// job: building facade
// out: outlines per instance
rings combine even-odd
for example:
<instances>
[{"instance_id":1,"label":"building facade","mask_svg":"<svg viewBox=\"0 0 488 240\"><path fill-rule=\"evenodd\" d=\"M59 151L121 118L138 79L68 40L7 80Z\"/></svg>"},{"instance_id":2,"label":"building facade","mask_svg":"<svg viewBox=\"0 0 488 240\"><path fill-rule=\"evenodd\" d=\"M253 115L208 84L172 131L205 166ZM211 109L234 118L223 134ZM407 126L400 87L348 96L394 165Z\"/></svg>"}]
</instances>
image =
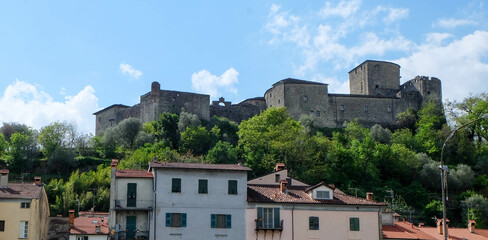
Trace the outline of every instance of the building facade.
<instances>
[{"instance_id":1,"label":"building facade","mask_svg":"<svg viewBox=\"0 0 488 240\"><path fill-rule=\"evenodd\" d=\"M69 240L107 240L109 235L109 220L108 213L94 212L79 212L79 217L75 218L74 214L74 210L70 210L69 215Z\"/></svg>"},{"instance_id":2,"label":"building facade","mask_svg":"<svg viewBox=\"0 0 488 240\"><path fill-rule=\"evenodd\" d=\"M244 166L233 164L201 164L179 163L150 162L149 169L153 172L155 195L155 209L153 234L158 239L184 239L188 240L207 239L218 239L241 240L246 239L246 206L247 190L246 186L247 180L247 174L250 169Z\"/></svg>"},{"instance_id":3,"label":"building facade","mask_svg":"<svg viewBox=\"0 0 488 240\"><path fill-rule=\"evenodd\" d=\"M119 239L121 240L137 238L142 239L150 239L150 228L153 218L154 195L153 188L153 177L152 173L145 170L117 170L117 160L112 160L111 177L110 212L109 226L111 231L112 239Z\"/></svg>"},{"instance_id":4,"label":"building facade","mask_svg":"<svg viewBox=\"0 0 488 240\"><path fill-rule=\"evenodd\" d=\"M246 215L247 233L247 239L322 239L326 240L343 239L361 239L366 240L382 238L381 210L386 206L386 204L373 201L371 193L367 199L347 195L332 185L321 183L314 186L309 186L288 177L282 179L276 184L280 171L278 171L256 180L251 180L248 184L248 199Z\"/></svg>"},{"instance_id":5,"label":"building facade","mask_svg":"<svg viewBox=\"0 0 488 240\"><path fill-rule=\"evenodd\" d=\"M22 239L47 240L48 227L49 207L48 201L45 189L40 177L36 177L34 183L9 183L8 178L9 171L5 169L0 169L0 239Z\"/></svg>"}]
</instances>

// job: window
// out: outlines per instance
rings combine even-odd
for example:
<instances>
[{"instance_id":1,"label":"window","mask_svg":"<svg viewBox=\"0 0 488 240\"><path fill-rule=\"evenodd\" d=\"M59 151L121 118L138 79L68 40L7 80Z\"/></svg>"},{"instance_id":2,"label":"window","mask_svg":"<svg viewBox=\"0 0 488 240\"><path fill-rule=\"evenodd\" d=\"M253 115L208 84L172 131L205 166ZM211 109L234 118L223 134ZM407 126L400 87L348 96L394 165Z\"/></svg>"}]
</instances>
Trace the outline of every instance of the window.
<instances>
[{"instance_id":1,"label":"window","mask_svg":"<svg viewBox=\"0 0 488 240\"><path fill-rule=\"evenodd\" d=\"M127 207L136 207L137 193L137 184L135 183L128 183L127 186Z\"/></svg>"},{"instance_id":2,"label":"window","mask_svg":"<svg viewBox=\"0 0 488 240\"><path fill-rule=\"evenodd\" d=\"M280 99L278 99L278 103L280 103Z\"/></svg>"},{"instance_id":3,"label":"window","mask_svg":"<svg viewBox=\"0 0 488 240\"><path fill-rule=\"evenodd\" d=\"M20 223L19 238L28 238L28 221L21 221Z\"/></svg>"},{"instance_id":4,"label":"window","mask_svg":"<svg viewBox=\"0 0 488 240\"><path fill-rule=\"evenodd\" d=\"M21 204L21 208L30 208L30 203L28 202L22 202Z\"/></svg>"},{"instance_id":5,"label":"window","mask_svg":"<svg viewBox=\"0 0 488 240\"><path fill-rule=\"evenodd\" d=\"M303 96L303 101L306 102L308 101L308 96Z\"/></svg>"},{"instance_id":6,"label":"window","mask_svg":"<svg viewBox=\"0 0 488 240\"><path fill-rule=\"evenodd\" d=\"M388 106L387 109L388 112L391 112L392 111L392 107L390 106Z\"/></svg>"},{"instance_id":7,"label":"window","mask_svg":"<svg viewBox=\"0 0 488 240\"><path fill-rule=\"evenodd\" d=\"M280 218L280 208L264 208L258 207L257 210L257 214L258 218L256 221L258 230L259 229L282 229L282 226Z\"/></svg>"},{"instance_id":8,"label":"window","mask_svg":"<svg viewBox=\"0 0 488 240\"><path fill-rule=\"evenodd\" d=\"M344 105L340 105L339 108L340 111L344 111Z\"/></svg>"},{"instance_id":9,"label":"window","mask_svg":"<svg viewBox=\"0 0 488 240\"><path fill-rule=\"evenodd\" d=\"M179 178L172 178L172 192L175 193L180 193L181 191L181 179Z\"/></svg>"},{"instance_id":10,"label":"window","mask_svg":"<svg viewBox=\"0 0 488 240\"><path fill-rule=\"evenodd\" d=\"M316 112L316 116L320 116L320 111L317 110Z\"/></svg>"},{"instance_id":11,"label":"window","mask_svg":"<svg viewBox=\"0 0 488 240\"><path fill-rule=\"evenodd\" d=\"M319 199L330 199L330 192L328 191L316 191L316 198Z\"/></svg>"},{"instance_id":12,"label":"window","mask_svg":"<svg viewBox=\"0 0 488 240\"><path fill-rule=\"evenodd\" d=\"M310 110L310 115L314 115L315 111L314 110Z\"/></svg>"},{"instance_id":13,"label":"window","mask_svg":"<svg viewBox=\"0 0 488 240\"><path fill-rule=\"evenodd\" d=\"M187 216L186 213L166 213L166 227L186 227Z\"/></svg>"},{"instance_id":14,"label":"window","mask_svg":"<svg viewBox=\"0 0 488 240\"><path fill-rule=\"evenodd\" d=\"M237 180L229 180L228 183L228 194L235 194L239 193L237 191Z\"/></svg>"},{"instance_id":15,"label":"window","mask_svg":"<svg viewBox=\"0 0 488 240\"><path fill-rule=\"evenodd\" d=\"M88 236L79 236L78 235L77 240L88 240L89 239Z\"/></svg>"},{"instance_id":16,"label":"window","mask_svg":"<svg viewBox=\"0 0 488 240\"><path fill-rule=\"evenodd\" d=\"M309 230L319 230L319 217L316 217L313 216L309 217Z\"/></svg>"},{"instance_id":17,"label":"window","mask_svg":"<svg viewBox=\"0 0 488 240\"><path fill-rule=\"evenodd\" d=\"M280 180L280 174L275 174L275 182L280 182L281 178Z\"/></svg>"},{"instance_id":18,"label":"window","mask_svg":"<svg viewBox=\"0 0 488 240\"><path fill-rule=\"evenodd\" d=\"M379 87L378 83L377 85L376 83L375 88L378 89Z\"/></svg>"},{"instance_id":19,"label":"window","mask_svg":"<svg viewBox=\"0 0 488 240\"><path fill-rule=\"evenodd\" d=\"M231 228L231 215L221 214L211 214L211 228Z\"/></svg>"},{"instance_id":20,"label":"window","mask_svg":"<svg viewBox=\"0 0 488 240\"><path fill-rule=\"evenodd\" d=\"M206 179L199 179L198 192L198 193L203 194L207 194L208 192L208 180Z\"/></svg>"},{"instance_id":21,"label":"window","mask_svg":"<svg viewBox=\"0 0 488 240\"><path fill-rule=\"evenodd\" d=\"M0 232L4 232L5 228L5 221L4 220L0 220Z\"/></svg>"},{"instance_id":22,"label":"window","mask_svg":"<svg viewBox=\"0 0 488 240\"><path fill-rule=\"evenodd\" d=\"M364 106L364 112L368 112L368 106Z\"/></svg>"},{"instance_id":23,"label":"window","mask_svg":"<svg viewBox=\"0 0 488 240\"><path fill-rule=\"evenodd\" d=\"M360 231L360 223L359 218L350 218L350 231Z\"/></svg>"}]
</instances>

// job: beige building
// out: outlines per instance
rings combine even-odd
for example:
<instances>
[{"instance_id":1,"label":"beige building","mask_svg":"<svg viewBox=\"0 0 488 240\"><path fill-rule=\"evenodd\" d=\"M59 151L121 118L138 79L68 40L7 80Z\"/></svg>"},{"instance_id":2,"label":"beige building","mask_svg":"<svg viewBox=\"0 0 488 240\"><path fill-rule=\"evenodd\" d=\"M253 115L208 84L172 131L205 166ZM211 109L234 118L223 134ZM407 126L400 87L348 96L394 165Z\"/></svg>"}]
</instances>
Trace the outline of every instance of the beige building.
<instances>
[{"instance_id":1,"label":"beige building","mask_svg":"<svg viewBox=\"0 0 488 240\"><path fill-rule=\"evenodd\" d=\"M371 193L367 199L347 195L332 185L321 183L314 186L309 186L291 178L282 176L284 168L276 172L248 182L248 193L246 217L247 233L247 239L301 239L321 239L325 240L348 239L360 240L381 239L381 211L387 204L373 201ZM279 179L279 183L275 182Z\"/></svg>"},{"instance_id":2,"label":"beige building","mask_svg":"<svg viewBox=\"0 0 488 240\"><path fill-rule=\"evenodd\" d=\"M44 186L41 182L40 178L36 177L35 183L9 183L8 178L9 170L0 170L0 239L22 239L47 240L49 210L49 206L47 197Z\"/></svg>"}]
</instances>

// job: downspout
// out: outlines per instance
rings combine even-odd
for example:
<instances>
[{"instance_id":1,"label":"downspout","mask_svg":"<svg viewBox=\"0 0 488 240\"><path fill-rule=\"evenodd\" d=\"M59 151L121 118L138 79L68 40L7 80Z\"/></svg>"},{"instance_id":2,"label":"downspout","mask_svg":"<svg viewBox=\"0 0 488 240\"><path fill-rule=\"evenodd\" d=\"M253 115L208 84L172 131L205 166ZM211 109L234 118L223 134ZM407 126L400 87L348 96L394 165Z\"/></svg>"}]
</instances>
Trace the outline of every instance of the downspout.
<instances>
[{"instance_id":1,"label":"downspout","mask_svg":"<svg viewBox=\"0 0 488 240\"><path fill-rule=\"evenodd\" d=\"M379 228L378 226L379 235L379 239L382 240L383 240L382 233L382 226L381 211L381 207L379 207L378 214L378 220Z\"/></svg>"},{"instance_id":2,"label":"downspout","mask_svg":"<svg viewBox=\"0 0 488 240\"><path fill-rule=\"evenodd\" d=\"M294 212L295 204L291 205L293 206L292 209L292 240L294 240Z\"/></svg>"},{"instance_id":3,"label":"downspout","mask_svg":"<svg viewBox=\"0 0 488 240\"><path fill-rule=\"evenodd\" d=\"M153 239L156 240L156 223L157 215L156 217L157 209L156 210L157 202L157 171L156 169L155 171L153 167L154 174L154 199L153 216Z\"/></svg>"}]
</instances>

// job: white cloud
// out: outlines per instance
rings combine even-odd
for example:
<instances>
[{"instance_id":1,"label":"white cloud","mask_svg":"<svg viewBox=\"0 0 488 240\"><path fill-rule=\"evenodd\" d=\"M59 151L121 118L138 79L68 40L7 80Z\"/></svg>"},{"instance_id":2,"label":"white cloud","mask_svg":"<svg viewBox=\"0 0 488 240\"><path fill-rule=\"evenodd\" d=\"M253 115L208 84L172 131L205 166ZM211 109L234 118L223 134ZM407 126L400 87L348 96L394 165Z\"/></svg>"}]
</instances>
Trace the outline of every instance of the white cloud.
<instances>
[{"instance_id":1,"label":"white cloud","mask_svg":"<svg viewBox=\"0 0 488 240\"><path fill-rule=\"evenodd\" d=\"M204 93L211 95L212 99L220 97L220 91L223 91L235 94L237 94L237 90L234 86L234 84L238 83L238 77L239 73L233 68L230 68L221 75L219 76L214 75L206 70L202 70L196 73L192 73L192 85L193 89L199 92Z\"/></svg>"},{"instance_id":2,"label":"white cloud","mask_svg":"<svg viewBox=\"0 0 488 240\"><path fill-rule=\"evenodd\" d=\"M388 24L399 20L408 17L409 13L409 9L403 8L388 8L388 15L384 17L384 22Z\"/></svg>"},{"instance_id":3,"label":"white cloud","mask_svg":"<svg viewBox=\"0 0 488 240\"><path fill-rule=\"evenodd\" d=\"M125 63L121 63L119 67L123 75L128 75L136 79L138 79L142 74L142 72L141 71L134 68L130 65Z\"/></svg>"},{"instance_id":4,"label":"white cloud","mask_svg":"<svg viewBox=\"0 0 488 240\"><path fill-rule=\"evenodd\" d=\"M338 3L336 7L332 7L330 2L327 2L325 8L321 9L319 13L323 18L334 16L338 16L343 18L347 18L357 12L361 4L361 1L359 0L345 1L343 0Z\"/></svg>"},{"instance_id":5,"label":"white cloud","mask_svg":"<svg viewBox=\"0 0 488 240\"><path fill-rule=\"evenodd\" d=\"M461 39L455 40L443 45L438 42L433 43L426 38L426 42L419 46L415 52L409 56L395 60L393 61L401 66L402 82L410 79L417 75L424 75L436 77L441 80L443 88L443 99L457 100L461 100L466 97L471 93L475 93L488 92L488 86L486 77L488 76L488 63L484 62L488 53L488 32L482 31L477 31L466 36ZM445 40L445 36L440 38Z\"/></svg>"},{"instance_id":6,"label":"white cloud","mask_svg":"<svg viewBox=\"0 0 488 240\"><path fill-rule=\"evenodd\" d=\"M94 134L95 120L92 114L97 110L98 98L94 95L95 91L92 86L87 86L74 96L67 96L64 102L54 101L50 95L38 87L23 81L17 80L8 86L0 98L0 119L4 122L16 122L25 124L34 128L39 129L55 121L66 121L71 123L75 123L79 130L86 133L90 132Z\"/></svg>"},{"instance_id":7,"label":"white cloud","mask_svg":"<svg viewBox=\"0 0 488 240\"><path fill-rule=\"evenodd\" d=\"M454 19L452 18L448 19L442 18L444 19L439 19L437 23L433 24L433 26L436 26L444 28L455 28L460 26L477 25L477 22L473 21L474 20L460 19Z\"/></svg>"}]
</instances>

